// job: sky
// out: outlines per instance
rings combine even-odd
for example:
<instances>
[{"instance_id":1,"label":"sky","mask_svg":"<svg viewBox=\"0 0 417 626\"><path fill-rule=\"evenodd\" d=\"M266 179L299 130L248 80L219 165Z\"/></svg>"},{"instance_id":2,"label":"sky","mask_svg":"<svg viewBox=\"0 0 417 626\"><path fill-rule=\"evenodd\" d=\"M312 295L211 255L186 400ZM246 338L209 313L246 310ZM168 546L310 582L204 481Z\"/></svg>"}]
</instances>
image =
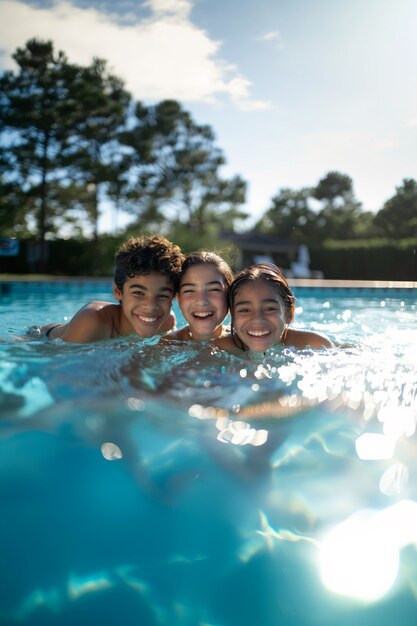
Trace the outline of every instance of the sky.
<instances>
[{"instance_id":1,"label":"sky","mask_svg":"<svg viewBox=\"0 0 417 626\"><path fill-rule=\"evenodd\" d=\"M365 210L378 211L404 178L417 178L417 2L413 0L230 0L9 0L0 0L0 70L15 69L11 54L33 36L53 40L56 49L62 49L72 62L89 64L94 56L107 59L111 70L123 79L135 99L151 104L166 98L178 99L198 123L211 125L227 162L221 173L225 176L241 175L248 183L247 201L244 208L250 215L249 223L254 223L270 206L272 197L283 187L298 188L315 185L328 171L337 170L352 177L356 196ZM99 224L102 231L111 228L110 211L106 211Z\"/></svg>"}]
</instances>

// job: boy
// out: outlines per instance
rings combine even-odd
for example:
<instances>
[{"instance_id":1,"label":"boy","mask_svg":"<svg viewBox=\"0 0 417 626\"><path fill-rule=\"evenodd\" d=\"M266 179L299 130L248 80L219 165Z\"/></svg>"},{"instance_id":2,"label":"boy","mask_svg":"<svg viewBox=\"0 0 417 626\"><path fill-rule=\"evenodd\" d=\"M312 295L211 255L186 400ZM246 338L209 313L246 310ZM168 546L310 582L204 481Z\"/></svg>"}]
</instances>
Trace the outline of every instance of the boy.
<instances>
[{"instance_id":1,"label":"boy","mask_svg":"<svg viewBox=\"0 0 417 626\"><path fill-rule=\"evenodd\" d=\"M159 333L169 332L175 325L175 316L171 312L172 299L176 293L183 260L183 255L180 248L161 236L130 238L119 247L115 259L115 274L113 290L114 295L119 304L97 301L86 304L67 324L48 324L39 329L41 334L52 339L60 338L66 342L86 343L136 334L141 337L147 338Z\"/></svg>"}]
</instances>

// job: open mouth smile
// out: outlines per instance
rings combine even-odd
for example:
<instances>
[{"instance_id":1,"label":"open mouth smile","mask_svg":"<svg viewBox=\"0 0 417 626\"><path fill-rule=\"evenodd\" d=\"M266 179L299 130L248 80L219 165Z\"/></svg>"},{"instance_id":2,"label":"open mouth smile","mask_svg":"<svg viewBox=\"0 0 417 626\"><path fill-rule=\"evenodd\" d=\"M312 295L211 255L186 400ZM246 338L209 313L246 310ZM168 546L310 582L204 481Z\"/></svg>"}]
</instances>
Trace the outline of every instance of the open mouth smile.
<instances>
[{"instance_id":1,"label":"open mouth smile","mask_svg":"<svg viewBox=\"0 0 417 626\"><path fill-rule=\"evenodd\" d=\"M135 316L141 323L151 325L155 324L158 321L159 317L155 316L147 316L136 314L135 315Z\"/></svg>"},{"instance_id":2,"label":"open mouth smile","mask_svg":"<svg viewBox=\"0 0 417 626\"><path fill-rule=\"evenodd\" d=\"M248 330L247 333L250 337L257 338L262 338L267 336L271 334L271 331L269 330Z\"/></svg>"},{"instance_id":3,"label":"open mouth smile","mask_svg":"<svg viewBox=\"0 0 417 626\"><path fill-rule=\"evenodd\" d=\"M203 319L201 320L207 319L213 317L214 313L211 311L207 311L209 312L193 312L192 315L195 319Z\"/></svg>"}]
</instances>

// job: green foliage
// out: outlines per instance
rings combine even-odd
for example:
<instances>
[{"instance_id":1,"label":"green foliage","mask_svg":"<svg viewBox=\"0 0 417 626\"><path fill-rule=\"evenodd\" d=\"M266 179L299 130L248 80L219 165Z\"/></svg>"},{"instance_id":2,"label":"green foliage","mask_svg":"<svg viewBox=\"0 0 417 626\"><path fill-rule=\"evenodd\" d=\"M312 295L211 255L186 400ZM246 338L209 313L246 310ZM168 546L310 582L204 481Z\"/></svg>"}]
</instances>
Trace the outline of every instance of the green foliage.
<instances>
[{"instance_id":1,"label":"green foliage","mask_svg":"<svg viewBox=\"0 0 417 626\"><path fill-rule=\"evenodd\" d=\"M398 239L408 237L417 236L417 182L413 179L403 179L402 184L396 188L396 194L386 202L383 207L377 214L375 218L375 224L382 234L392 238Z\"/></svg>"},{"instance_id":2,"label":"green foliage","mask_svg":"<svg viewBox=\"0 0 417 626\"><path fill-rule=\"evenodd\" d=\"M322 245L309 247L311 259L311 267L320 269L327 279L374 280L408 280L415 281L417 276L417 238L410 238L397 241L382 239L359 240L349 241L327 241Z\"/></svg>"},{"instance_id":3,"label":"green foliage","mask_svg":"<svg viewBox=\"0 0 417 626\"><path fill-rule=\"evenodd\" d=\"M234 228L236 223L248 217L240 208L245 199L246 183L238 176L227 178L220 176L220 168L226 163L221 150L215 146L213 130L208 126L197 124L177 101L167 100L150 107L136 103L132 120L129 94L125 89L122 80L108 71L106 61L97 58L87 67L70 64L62 51L55 53L53 43L34 38L14 54L19 70L5 72L0 78L0 102L2 111L0 119L0 169L3 199L0 203L0 223L5 222L4 215L14 215L15 232L23 234L32 223L41 242L61 233L82 235L86 220L91 224L94 240L98 240L97 225L101 203L111 201L115 207L131 213L136 218L132 228L145 228L167 234L187 229L203 240L217 240L221 228ZM7 185L14 185L20 192L14 195Z\"/></svg>"},{"instance_id":4,"label":"green foliage","mask_svg":"<svg viewBox=\"0 0 417 626\"><path fill-rule=\"evenodd\" d=\"M324 245L309 246L312 268L322 270L326 279L375 280L416 280L417 272L417 238L395 241L378 239L359 241L327 241ZM84 240L53 240L48 242L48 259L46 269L49 274L62 275L92 277L113 277L115 251L124 238L104 236L96 243ZM233 266L238 266L239 251L234 247L217 240L208 238L197 240L191 237L187 239L184 232L184 239L174 239L187 252L197 249L207 249L217 251ZM22 240L18 257L0 257L0 273L27 273L32 271L28 258L27 250L34 242ZM132 234L137 236L140 232L136 231Z\"/></svg>"},{"instance_id":5,"label":"green foliage","mask_svg":"<svg viewBox=\"0 0 417 626\"><path fill-rule=\"evenodd\" d=\"M73 118L71 104L77 82L78 68L68 63L63 52L54 53L52 41L44 42L35 38L28 41L24 48L18 48L13 57L19 68L17 73L8 70L0 77L0 130L2 134L2 169L6 182L19 186L23 202L20 208L36 221L40 240L44 242L49 223L53 216L48 203L49 186L53 181L56 185L62 175L62 159L69 147L69 137ZM8 163L7 170L3 164Z\"/></svg>"},{"instance_id":6,"label":"green foliage","mask_svg":"<svg viewBox=\"0 0 417 626\"><path fill-rule=\"evenodd\" d=\"M175 224L185 225L199 238L212 235L213 229L217 234L222 227L233 227L237 221L246 218L246 214L237 207L244 202L246 185L239 176L227 180L220 176L219 170L225 162L223 154L214 144L214 136L211 127L197 125L177 101L165 100L150 108L138 103L135 110L136 124L133 129L122 134L121 140L132 150L132 160L135 165L135 181L129 192L129 210L137 216L137 224L143 227L171 232Z\"/></svg>"},{"instance_id":7,"label":"green foliage","mask_svg":"<svg viewBox=\"0 0 417 626\"><path fill-rule=\"evenodd\" d=\"M284 188L272 199L272 205L255 227L260 232L273 234L296 243L312 244L333 238L346 239L353 237L368 237L373 226L373 216L369 213L362 213L361 204L355 199L352 180L348 175L333 171L325 175L315 187L296 190Z\"/></svg>"},{"instance_id":8,"label":"green foliage","mask_svg":"<svg viewBox=\"0 0 417 626\"><path fill-rule=\"evenodd\" d=\"M83 205L87 215L93 226L94 239L98 239L97 225L98 221L100 192L103 187L111 187L113 191L122 174L129 168L129 162L124 159L118 140L118 136L124 124L131 96L125 89L123 81L107 71L106 61L95 58L90 66L81 68L77 94L78 102L75 121L72 131L72 141L76 148L68 164L73 179L85 188Z\"/></svg>"},{"instance_id":9,"label":"green foliage","mask_svg":"<svg viewBox=\"0 0 417 626\"><path fill-rule=\"evenodd\" d=\"M312 196L312 191L309 187L298 190L294 190L287 188L282 188L278 194L272 198L272 205L255 227L256 231L264 233L277 233L282 238L287 239L296 243L303 243L308 242L313 236L318 237L319 224L317 220L317 215L310 207L309 202Z\"/></svg>"}]
</instances>

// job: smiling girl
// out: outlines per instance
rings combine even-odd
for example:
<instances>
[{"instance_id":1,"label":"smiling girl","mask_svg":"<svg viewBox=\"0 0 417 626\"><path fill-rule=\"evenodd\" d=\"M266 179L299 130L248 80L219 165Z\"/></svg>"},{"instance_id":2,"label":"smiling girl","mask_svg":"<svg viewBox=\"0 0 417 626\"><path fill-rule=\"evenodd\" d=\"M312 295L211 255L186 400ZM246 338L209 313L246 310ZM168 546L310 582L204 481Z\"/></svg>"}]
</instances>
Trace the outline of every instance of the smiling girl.
<instances>
[{"instance_id":1,"label":"smiling girl","mask_svg":"<svg viewBox=\"0 0 417 626\"><path fill-rule=\"evenodd\" d=\"M188 325L166 336L166 338L188 341L207 341L221 336L224 332L223 322L228 313L227 296L227 290L233 279L233 273L226 261L213 252L201 251L188 254L184 260L179 284L178 297L179 306Z\"/></svg>"},{"instance_id":2,"label":"smiling girl","mask_svg":"<svg viewBox=\"0 0 417 626\"><path fill-rule=\"evenodd\" d=\"M316 332L299 330L288 328L294 318L294 297L286 280L277 266L269 263L262 263L243 269L237 274L228 291L228 301L232 318L231 331L230 335L218 339L214 342L218 347L230 351L240 350L256 353L264 353L275 344L291 345L301 349L307 346L314 348L332 347L333 344L329 338Z\"/></svg>"}]
</instances>

